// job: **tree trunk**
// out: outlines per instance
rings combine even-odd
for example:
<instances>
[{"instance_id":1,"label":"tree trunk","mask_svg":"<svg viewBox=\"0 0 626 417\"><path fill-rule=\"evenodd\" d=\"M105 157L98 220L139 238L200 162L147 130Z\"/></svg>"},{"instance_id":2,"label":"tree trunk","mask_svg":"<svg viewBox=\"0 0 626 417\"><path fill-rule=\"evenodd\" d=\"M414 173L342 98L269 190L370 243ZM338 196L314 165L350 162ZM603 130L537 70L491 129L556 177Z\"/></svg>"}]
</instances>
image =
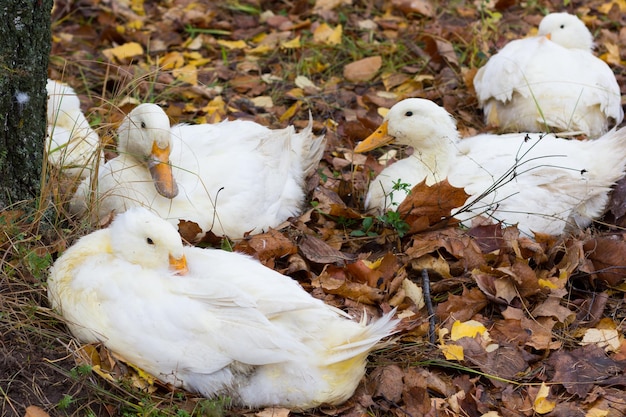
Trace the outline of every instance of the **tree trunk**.
<instances>
[{"instance_id":1,"label":"tree trunk","mask_svg":"<svg viewBox=\"0 0 626 417\"><path fill-rule=\"evenodd\" d=\"M44 142L46 134L46 82L51 40L50 18L53 0L1 0L0 13L0 191L0 209L13 204L26 201L31 202L39 196Z\"/></svg>"}]
</instances>

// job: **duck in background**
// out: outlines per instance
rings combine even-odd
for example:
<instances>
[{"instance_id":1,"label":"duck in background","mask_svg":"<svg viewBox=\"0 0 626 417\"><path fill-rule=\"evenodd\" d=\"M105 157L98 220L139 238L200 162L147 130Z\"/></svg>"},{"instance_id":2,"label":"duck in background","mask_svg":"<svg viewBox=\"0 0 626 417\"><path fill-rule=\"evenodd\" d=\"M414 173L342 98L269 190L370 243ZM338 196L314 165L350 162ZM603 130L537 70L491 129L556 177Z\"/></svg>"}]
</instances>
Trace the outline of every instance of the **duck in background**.
<instances>
[{"instance_id":1,"label":"duck in background","mask_svg":"<svg viewBox=\"0 0 626 417\"><path fill-rule=\"evenodd\" d=\"M496 135L488 133L460 140L454 119L445 109L428 100L413 98L400 101L389 110L382 125L369 137L357 145L354 152L365 152L391 142L413 147L413 154L388 166L371 182L365 201L366 208L381 213L388 211L391 198L399 204L407 195L407 191L394 189L394 183L402 182L413 186L425 180L428 186L447 179L453 187L462 188L470 196L465 205L452 212L453 216L469 226L472 219L480 217L485 221L516 225L520 231L531 236L536 232L559 235L563 232L587 227L592 221L602 215L609 198L608 194L615 182L623 176L626 165L626 129L614 130L595 140L574 141L555 137L551 134L523 133Z\"/></svg>"},{"instance_id":2,"label":"duck in background","mask_svg":"<svg viewBox=\"0 0 626 417\"><path fill-rule=\"evenodd\" d=\"M102 164L105 160L100 148L100 140L98 134L91 128L80 107L80 102L74 90L68 85L48 79L46 87L48 96L47 107L47 123L48 137L46 149L48 161L55 169L68 176L76 178L85 178L89 176L97 164Z\"/></svg>"},{"instance_id":3,"label":"duck in background","mask_svg":"<svg viewBox=\"0 0 626 417\"><path fill-rule=\"evenodd\" d=\"M126 116L118 130L118 156L105 164L98 173L93 194L90 179L86 179L79 187L70 204L70 211L82 216L90 215L96 220L106 219L111 213L120 213L134 206L144 206L176 225L180 219L195 222L204 233L210 231L219 236L224 235L234 239L241 238L247 233L261 233L300 213L305 201L304 183L307 176L314 172L323 154L326 142L323 136L315 137L312 131L312 119L303 131L296 133L293 126L273 130L251 121L239 120L197 125L179 124L172 127L165 112L156 104L140 104Z\"/></svg>"},{"instance_id":4,"label":"duck in background","mask_svg":"<svg viewBox=\"0 0 626 417\"><path fill-rule=\"evenodd\" d=\"M209 397L230 396L237 405L248 407L278 406L301 409L313 408L323 403L338 404L351 397L364 374L367 354L381 344L382 339L394 333L399 320L393 318L394 310L371 323L353 321L343 312L311 296L296 281L264 266L247 255L219 250L184 247L175 227L146 209L138 207L117 215L109 228L94 232L80 239L55 262L48 279L48 294L52 307L61 313L74 336L84 343L102 343L116 354L162 381Z\"/></svg>"},{"instance_id":5,"label":"duck in background","mask_svg":"<svg viewBox=\"0 0 626 417\"><path fill-rule=\"evenodd\" d=\"M624 116L621 101L620 88L612 71L605 62L593 55L593 37L583 22L575 16L567 13L552 13L543 18L536 36L512 41L490 58L486 65L479 69L474 79L474 86L479 104L483 111L486 124L495 127L501 132L563 132L563 137L584 134L591 138L597 138L622 121Z\"/></svg>"}]
</instances>

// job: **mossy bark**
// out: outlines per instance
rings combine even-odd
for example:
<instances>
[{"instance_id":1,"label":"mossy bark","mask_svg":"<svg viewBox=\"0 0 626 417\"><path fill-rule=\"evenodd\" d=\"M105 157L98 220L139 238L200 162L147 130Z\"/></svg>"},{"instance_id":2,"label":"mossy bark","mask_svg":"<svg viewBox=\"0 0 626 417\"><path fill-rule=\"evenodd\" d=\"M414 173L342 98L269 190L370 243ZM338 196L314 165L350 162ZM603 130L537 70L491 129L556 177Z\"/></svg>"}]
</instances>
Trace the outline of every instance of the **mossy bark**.
<instances>
[{"instance_id":1,"label":"mossy bark","mask_svg":"<svg viewBox=\"0 0 626 417\"><path fill-rule=\"evenodd\" d=\"M17 203L34 201L39 195L40 189L44 139L46 134L46 107L47 97L45 88L51 40L50 18L53 0L0 0L0 191L0 209Z\"/></svg>"}]
</instances>

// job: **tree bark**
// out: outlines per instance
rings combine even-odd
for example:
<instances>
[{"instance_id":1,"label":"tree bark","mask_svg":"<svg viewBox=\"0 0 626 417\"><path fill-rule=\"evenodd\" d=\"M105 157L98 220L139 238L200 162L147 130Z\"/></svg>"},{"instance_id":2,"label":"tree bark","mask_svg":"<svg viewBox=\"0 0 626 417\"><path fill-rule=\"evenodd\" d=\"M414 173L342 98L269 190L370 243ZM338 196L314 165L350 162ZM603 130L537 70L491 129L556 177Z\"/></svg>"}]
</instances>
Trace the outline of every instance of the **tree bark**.
<instances>
[{"instance_id":1,"label":"tree bark","mask_svg":"<svg viewBox=\"0 0 626 417\"><path fill-rule=\"evenodd\" d=\"M50 18L53 0L1 0L0 5L0 191L0 208L27 201L31 202L39 196L40 189L44 142L46 135L46 82L51 40Z\"/></svg>"}]
</instances>

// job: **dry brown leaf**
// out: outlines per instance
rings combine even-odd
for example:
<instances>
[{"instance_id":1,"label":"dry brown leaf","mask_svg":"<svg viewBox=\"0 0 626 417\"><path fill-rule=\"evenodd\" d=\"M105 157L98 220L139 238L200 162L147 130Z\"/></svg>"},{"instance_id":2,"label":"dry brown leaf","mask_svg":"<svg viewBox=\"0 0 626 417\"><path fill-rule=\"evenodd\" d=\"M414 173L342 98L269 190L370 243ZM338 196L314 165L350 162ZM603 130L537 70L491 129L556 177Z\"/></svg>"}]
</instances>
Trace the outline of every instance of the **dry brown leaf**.
<instances>
[{"instance_id":1,"label":"dry brown leaf","mask_svg":"<svg viewBox=\"0 0 626 417\"><path fill-rule=\"evenodd\" d=\"M400 367L396 365L389 365L384 367L378 368L373 373L371 378L374 383L374 389L373 398L381 397L393 403L399 403L404 387L403 377L404 373Z\"/></svg>"},{"instance_id":2,"label":"dry brown leaf","mask_svg":"<svg viewBox=\"0 0 626 417\"><path fill-rule=\"evenodd\" d=\"M603 281L612 286L617 286L626 279L626 243L621 235L615 235L613 236L604 236L591 238L585 241L583 245L583 249L586 255L593 265L598 278Z\"/></svg>"},{"instance_id":3,"label":"dry brown leaf","mask_svg":"<svg viewBox=\"0 0 626 417\"><path fill-rule=\"evenodd\" d=\"M277 407L269 407L253 414L257 417L288 417L290 414L290 410L285 408Z\"/></svg>"},{"instance_id":4,"label":"dry brown leaf","mask_svg":"<svg viewBox=\"0 0 626 417\"><path fill-rule=\"evenodd\" d=\"M555 371L552 381L564 386L568 393L584 398L591 390L595 384L609 385L618 382L619 378L613 379L609 378L617 375L621 377L621 381L618 385L624 386L624 378L623 374L626 363L618 362L607 356L604 349L592 344L568 351L559 351L552 353L548 361Z\"/></svg>"},{"instance_id":5,"label":"dry brown leaf","mask_svg":"<svg viewBox=\"0 0 626 417\"><path fill-rule=\"evenodd\" d=\"M24 416L25 417L49 417L49 414L41 408L37 406L31 405L27 407L26 408Z\"/></svg>"},{"instance_id":6,"label":"dry brown leaf","mask_svg":"<svg viewBox=\"0 0 626 417\"><path fill-rule=\"evenodd\" d=\"M365 82L371 80L381 68L382 64L382 58L379 56L373 56L356 61L346 65L343 71L343 75L346 80L350 82Z\"/></svg>"},{"instance_id":7,"label":"dry brown leaf","mask_svg":"<svg viewBox=\"0 0 626 417\"><path fill-rule=\"evenodd\" d=\"M323 264L334 263L342 263L353 260L357 257L352 254L345 253L333 248L328 244L322 240L312 235L303 235L298 242L299 248L304 257L310 261Z\"/></svg>"},{"instance_id":8,"label":"dry brown leaf","mask_svg":"<svg viewBox=\"0 0 626 417\"><path fill-rule=\"evenodd\" d=\"M442 181L431 186L426 185L425 180L413 187L410 193L400 205L397 210L401 217L409 224L410 228L409 233L415 233L423 231L432 226L444 226L453 224L457 221L451 218L451 210L462 206L469 196L462 188L458 188L451 186L447 180Z\"/></svg>"},{"instance_id":9,"label":"dry brown leaf","mask_svg":"<svg viewBox=\"0 0 626 417\"><path fill-rule=\"evenodd\" d=\"M234 251L245 253L255 257L267 266L275 264L273 260L297 253L297 247L291 240L275 229L270 229L268 232L251 236L237 242L234 247Z\"/></svg>"},{"instance_id":10,"label":"dry brown leaf","mask_svg":"<svg viewBox=\"0 0 626 417\"><path fill-rule=\"evenodd\" d=\"M355 282L352 282L346 270L332 265L327 265L317 279L322 288L326 293L338 295L365 304L376 304L382 302L384 294L377 288L371 287L368 285Z\"/></svg>"},{"instance_id":11,"label":"dry brown leaf","mask_svg":"<svg viewBox=\"0 0 626 417\"><path fill-rule=\"evenodd\" d=\"M549 349L553 350L558 349L562 346L562 341L554 340L553 329L556 321L549 317L542 317L532 320L525 317L521 319L521 326L529 331L531 335L530 339L525 344L538 350L542 350Z\"/></svg>"},{"instance_id":12,"label":"dry brown leaf","mask_svg":"<svg viewBox=\"0 0 626 417\"><path fill-rule=\"evenodd\" d=\"M425 16L433 17L435 9L431 1L427 0L392 0L392 4L401 11L405 13L418 13Z\"/></svg>"},{"instance_id":13,"label":"dry brown leaf","mask_svg":"<svg viewBox=\"0 0 626 417\"><path fill-rule=\"evenodd\" d=\"M576 315L574 312L565 307L560 304L562 299L561 297L550 296L533 310L531 314L535 317L552 317L556 318L558 322L568 325L572 323Z\"/></svg>"},{"instance_id":14,"label":"dry brown leaf","mask_svg":"<svg viewBox=\"0 0 626 417\"><path fill-rule=\"evenodd\" d=\"M468 289L464 288L461 296L453 295L449 295L448 300L437 305L436 310L436 314L442 321L451 319L452 320L466 321L471 319L474 315L482 310L488 303L488 302L484 294L477 288Z\"/></svg>"}]
</instances>

